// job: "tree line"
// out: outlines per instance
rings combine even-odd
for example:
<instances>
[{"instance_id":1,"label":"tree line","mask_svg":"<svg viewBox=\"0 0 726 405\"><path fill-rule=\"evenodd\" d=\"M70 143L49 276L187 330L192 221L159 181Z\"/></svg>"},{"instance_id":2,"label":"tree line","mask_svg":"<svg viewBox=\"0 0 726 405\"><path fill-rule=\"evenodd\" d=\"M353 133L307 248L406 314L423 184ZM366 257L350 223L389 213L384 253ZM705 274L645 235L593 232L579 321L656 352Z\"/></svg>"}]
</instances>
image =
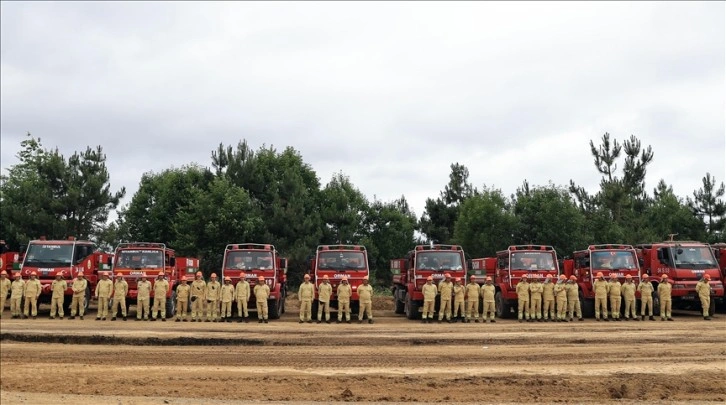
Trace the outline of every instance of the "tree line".
<instances>
[{"instance_id":1,"label":"tree line","mask_svg":"<svg viewBox=\"0 0 726 405\"><path fill-rule=\"evenodd\" d=\"M388 280L388 260L402 256L416 244L437 243L462 245L470 258L489 256L511 244L548 244L554 246L561 257L593 243L637 243L659 241L676 232L679 238L719 243L726 237L726 206L724 202L724 184L706 172L700 188L685 198L677 196L663 178L650 193L645 187L645 175L655 153L633 136L621 142L605 133L597 143L589 141L596 171L601 176L600 189L593 195L572 181L567 185L531 185L526 181L509 197L493 186L476 187L470 183L468 168L458 163L451 163L449 181L435 198L427 198L423 215L418 219L404 196L392 201L370 200L340 171L323 186L314 170L292 146L281 151L264 145L255 150L244 139L234 146L221 144L211 153L210 168L195 163L142 175L138 190L127 205L119 206L126 188L112 193L102 146L75 153L67 159L56 149L44 149L40 140L28 133L17 156L19 161L0 177L0 235L12 248L37 237L90 239L109 251L119 242L138 241L164 242L183 256L198 256L206 273L220 270L224 248L228 243L243 242L273 243L289 261L291 283L300 281L312 253L319 244L365 244L374 278L385 285ZM107 221L113 209L119 216L114 222Z\"/></svg>"}]
</instances>

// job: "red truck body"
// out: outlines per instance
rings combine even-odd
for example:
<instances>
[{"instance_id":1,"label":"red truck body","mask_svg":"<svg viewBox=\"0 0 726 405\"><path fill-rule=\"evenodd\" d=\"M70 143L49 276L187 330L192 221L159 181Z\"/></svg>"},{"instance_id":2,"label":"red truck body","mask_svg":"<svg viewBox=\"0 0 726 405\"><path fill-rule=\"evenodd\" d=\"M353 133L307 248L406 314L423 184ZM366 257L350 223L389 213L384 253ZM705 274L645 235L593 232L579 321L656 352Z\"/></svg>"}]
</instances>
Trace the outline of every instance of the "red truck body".
<instances>
[{"instance_id":1,"label":"red truck body","mask_svg":"<svg viewBox=\"0 0 726 405\"><path fill-rule=\"evenodd\" d=\"M393 280L392 290L395 304L395 313L406 315L408 319L416 319L420 317L420 309L423 305L422 287L429 276L433 277L435 285L444 279L446 273L450 273L452 280L459 278L466 283L467 265L463 248L457 245L417 245L414 249L408 252L404 258L391 260L390 264ZM438 310L438 298L435 309Z\"/></svg>"},{"instance_id":2,"label":"red truck body","mask_svg":"<svg viewBox=\"0 0 726 405\"><path fill-rule=\"evenodd\" d=\"M261 276L265 278L265 282L270 288L270 296L268 300L268 318L273 319L278 319L285 309L285 299L287 292L286 280L287 266L287 259L280 257L274 246L270 244L248 243L226 245L222 267L222 278L230 277L234 286L239 282L242 273L246 274L244 278L249 282L251 297L248 304L248 310L256 311L256 300L254 296L254 287L259 282L258 278Z\"/></svg>"},{"instance_id":3,"label":"red truck body","mask_svg":"<svg viewBox=\"0 0 726 405\"><path fill-rule=\"evenodd\" d=\"M116 277L120 273L129 285L129 292L127 298L127 305L136 302L138 293L137 284L141 275L145 275L152 284L151 296L153 297L153 285L160 272L164 273L170 287L167 293L166 310L167 317L171 317L175 314L176 296L176 286L181 282L181 277L186 275L190 283L194 279L194 275L199 268L199 258L176 257L175 250L166 247L163 243L142 242L120 243L115 250L113 259L109 258L109 262L112 266L112 277Z\"/></svg>"},{"instance_id":4,"label":"red truck body","mask_svg":"<svg viewBox=\"0 0 726 405\"><path fill-rule=\"evenodd\" d=\"M495 295L497 316L501 318L509 318L516 314L517 304L516 286L525 274L531 279L537 276L541 281L549 274L556 279L560 273L556 251L552 246L540 245L515 245L498 252L496 258L480 258L472 260L472 269L477 278L477 282L482 282L486 276L491 277L496 289Z\"/></svg>"},{"instance_id":5,"label":"red truck body","mask_svg":"<svg viewBox=\"0 0 726 405\"><path fill-rule=\"evenodd\" d=\"M9 250L4 240L0 240L0 271L6 271L9 279L12 279L12 272L20 269L20 259L19 252Z\"/></svg>"},{"instance_id":6,"label":"red truck body","mask_svg":"<svg viewBox=\"0 0 726 405\"><path fill-rule=\"evenodd\" d=\"M715 257L718 262L721 273L721 279L722 283L726 288L726 243L717 243L712 245L712 249ZM726 290L724 296L717 300L720 301L716 304L720 304L722 307L726 306Z\"/></svg>"},{"instance_id":7,"label":"red truck body","mask_svg":"<svg viewBox=\"0 0 726 405\"><path fill-rule=\"evenodd\" d=\"M87 309L93 291L99 278L99 271L108 270L108 262L110 254L99 252L93 242L80 240L70 237L66 240L45 240L42 236L40 240L31 240L23 253L22 264L20 270L23 278L27 280L32 272L36 272L42 286L42 290L38 303L49 303L52 295L50 287L57 274L61 272L68 285L65 294L65 305L69 306L73 293L71 287L73 280L78 272L83 272L88 284L85 303Z\"/></svg>"},{"instance_id":8,"label":"red truck body","mask_svg":"<svg viewBox=\"0 0 726 405\"><path fill-rule=\"evenodd\" d=\"M615 244L603 244L599 245L590 245L587 249L574 252L572 258L564 261L564 273L568 278L573 275L577 278L577 282L579 286L581 306L584 317L594 317L594 302L595 294L593 288L593 282L597 279L596 274L601 272L607 281L611 280L611 275L616 275L620 283L624 283L627 275L631 276L633 281L637 286L641 281L641 273L637 253L631 245ZM635 297L640 297L637 291Z\"/></svg>"},{"instance_id":9,"label":"red truck body","mask_svg":"<svg viewBox=\"0 0 726 405\"><path fill-rule=\"evenodd\" d=\"M310 260L309 274L316 287L316 299L313 304L313 312L317 312L317 287L322 283L323 277L327 275L333 290L330 303L331 308L338 308L337 301L337 288L343 277L347 277L348 282L351 286L352 294L350 302L351 312L357 314L359 307L359 298L357 290L362 283L364 278L369 276L369 267L367 253L365 246L359 245L319 245L316 250L314 258Z\"/></svg>"},{"instance_id":10,"label":"red truck body","mask_svg":"<svg viewBox=\"0 0 726 405\"><path fill-rule=\"evenodd\" d=\"M638 256L642 261L643 272L651 275L651 282L656 290L663 274L668 275L669 281L673 284L671 293L674 307L687 308L700 308L700 301L695 290L696 283L707 273L711 276L710 284L712 292L712 296L709 313L714 314L716 301L724 298L724 285L721 278L722 274L711 247L707 244L695 241L666 241L662 242L636 245ZM654 304L654 309L659 312L659 305Z\"/></svg>"}]
</instances>

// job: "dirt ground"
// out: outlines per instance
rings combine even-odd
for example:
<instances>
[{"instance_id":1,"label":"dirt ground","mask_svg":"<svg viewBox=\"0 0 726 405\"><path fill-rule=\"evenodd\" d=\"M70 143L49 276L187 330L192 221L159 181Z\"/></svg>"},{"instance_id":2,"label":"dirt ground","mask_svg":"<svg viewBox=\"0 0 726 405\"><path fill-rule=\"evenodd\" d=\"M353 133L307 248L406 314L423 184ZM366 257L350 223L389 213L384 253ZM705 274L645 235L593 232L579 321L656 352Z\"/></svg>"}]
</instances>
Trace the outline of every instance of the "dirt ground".
<instances>
[{"instance_id":1,"label":"dirt ground","mask_svg":"<svg viewBox=\"0 0 726 405\"><path fill-rule=\"evenodd\" d=\"M632 322L519 323L512 320L499 320L494 324L422 324L391 313L384 299L380 299L374 312L375 324L298 324L292 302L283 318L268 324L246 323L97 322L93 308L84 320L48 320L45 307L37 320L17 320L4 318L0 323L0 404L210 404L302 402L467 402L471 403L634 402L726 402L726 315L719 315L708 323L694 312L677 312L675 322Z\"/></svg>"}]
</instances>

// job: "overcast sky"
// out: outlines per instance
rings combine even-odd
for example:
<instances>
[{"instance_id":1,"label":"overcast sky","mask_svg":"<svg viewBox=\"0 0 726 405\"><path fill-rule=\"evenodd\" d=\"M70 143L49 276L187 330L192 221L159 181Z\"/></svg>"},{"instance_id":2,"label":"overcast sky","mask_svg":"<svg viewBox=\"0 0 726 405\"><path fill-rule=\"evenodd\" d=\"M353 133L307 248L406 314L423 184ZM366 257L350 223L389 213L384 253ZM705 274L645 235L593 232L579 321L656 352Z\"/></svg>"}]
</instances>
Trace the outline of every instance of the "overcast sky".
<instances>
[{"instance_id":1,"label":"overcast sky","mask_svg":"<svg viewBox=\"0 0 726 405\"><path fill-rule=\"evenodd\" d=\"M137 190L142 173L195 162L210 167L210 153L220 143L236 145L241 138L253 145L293 146L315 170L324 186L335 172L343 171L365 195L387 201L404 194L419 217L427 197L436 197L448 181L450 163L460 162L469 168L474 186L490 185L511 195L526 178L532 185L567 185L570 179L596 192L600 178L594 167L588 143L606 132L621 140L633 134L654 148L655 157L646 179L649 193L662 177L684 198L700 187L706 171L723 181L726 173L725 108L725 2L507 3L477 2L447 3L422 2L220 3L99 3L1 2L0 124L2 172L17 162L16 155L28 130L48 148L57 146L67 156L88 146L102 145L107 155L112 188L127 187L126 204Z\"/></svg>"}]
</instances>

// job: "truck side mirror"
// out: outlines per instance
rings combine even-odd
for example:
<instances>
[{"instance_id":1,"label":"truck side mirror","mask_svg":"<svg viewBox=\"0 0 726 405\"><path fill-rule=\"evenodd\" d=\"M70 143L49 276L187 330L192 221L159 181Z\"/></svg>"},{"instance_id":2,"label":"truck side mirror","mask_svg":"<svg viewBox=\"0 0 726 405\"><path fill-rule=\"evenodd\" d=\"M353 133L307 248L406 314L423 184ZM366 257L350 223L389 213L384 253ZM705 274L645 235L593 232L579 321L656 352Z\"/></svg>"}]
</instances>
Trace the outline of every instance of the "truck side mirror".
<instances>
[{"instance_id":1,"label":"truck side mirror","mask_svg":"<svg viewBox=\"0 0 726 405\"><path fill-rule=\"evenodd\" d=\"M285 258L280 258L280 267L286 270L287 268L287 259Z\"/></svg>"},{"instance_id":2,"label":"truck side mirror","mask_svg":"<svg viewBox=\"0 0 726 405\"><path fill-rule=\"evenodd\" d=\"M591 264L590 259L588 258L584 259L583 259L582 263L582 267L586 267L589 268Z\"/></svg>"},{"instance_id":3,"label":"truck side mirror","mask_svg":"<svg viewBox=\"0 0 726 405\"><path fill-rule=\"evenodd\" d=\"M641 258L638 258L638 262L640 267L642 268L644 265L644 260L641 256Z\"/></svg>"},{"instance_id":4,"label":"truck side mirror","mask_svg":"<svg viewBox=\"0 0 726 405\"><path fill-rule=\"evenodd\" d=\"M23 256L27 249L27 245L20 245L19 250L19 255L22 256Z\"/></svg>"},{"instance_id":5,"label":"truck side mirror","mask_svg":"<svg viewBox=\"0 0 726 405\"><path fill-rule=\"evenodd\" d=\"M171 257L169 260L169 264L171 267L175 267L176 261L175 262L175 257Z\"/></svg>"},{"instance_id":6,"label":"truck side mirror","mask_svg":"<svg viewBox=\"0 0 726 405\"><path fill-rule=\"evenodd\" d=\"M107 264L110 268L111 267L113 263L112 264L113 259L110 255L107 259Z\"/></svg>"}]
</instances>

